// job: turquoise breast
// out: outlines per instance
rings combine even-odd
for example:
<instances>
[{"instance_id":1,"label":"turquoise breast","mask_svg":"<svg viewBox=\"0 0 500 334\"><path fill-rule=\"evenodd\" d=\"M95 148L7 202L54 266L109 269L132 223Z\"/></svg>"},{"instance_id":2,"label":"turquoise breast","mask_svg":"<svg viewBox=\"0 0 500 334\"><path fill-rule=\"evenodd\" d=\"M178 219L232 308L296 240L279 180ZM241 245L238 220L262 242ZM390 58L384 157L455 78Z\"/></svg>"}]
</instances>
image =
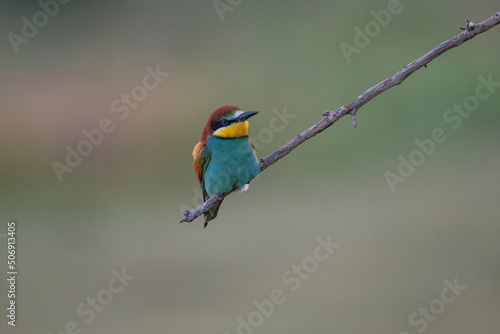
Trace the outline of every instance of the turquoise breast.
<instances>
[{"instance_id":1,"label":"turquoise breast","mask_svg":"<svg viewBox=\"0 0 500 334\"><path fill-rule=\"evenodd\" d=\"M259 163L251 143L248 137L232 138L223 138L210 136L206 145L206 149L211 153L210 161L204 175L205 190L210 197L215 193L224 193L241 186L247 183L259 174L260 170Z\"/></svg>"}]
</instances>

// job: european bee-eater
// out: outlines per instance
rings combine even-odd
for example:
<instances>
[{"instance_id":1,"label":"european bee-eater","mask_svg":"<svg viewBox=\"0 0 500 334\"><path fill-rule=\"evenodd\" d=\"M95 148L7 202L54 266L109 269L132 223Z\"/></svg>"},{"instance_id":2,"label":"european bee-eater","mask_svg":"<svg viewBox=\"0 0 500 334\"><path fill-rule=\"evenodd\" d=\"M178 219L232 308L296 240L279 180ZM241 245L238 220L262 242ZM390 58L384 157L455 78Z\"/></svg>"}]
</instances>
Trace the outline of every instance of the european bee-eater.
<instances>
[{"instance_id":1,"label":"european bee-eater","mask_svg":"<svg viewBox=\"0 0 500 334\"><path fill-rule=\"evenodd\" d=\"M243 112L239 107L227 105L217 109L212 113L203 129L200 140L195 146L192 154L194 159L193 165L203 192L203 197L205 201L216 193L225 193L233 190L244 191L248 189L248 183L259 174L260 168L253 143L248 139L248 118L257 114L257 111ZM222 200L205 213L205 228L208 222L216 218Z\"/></svg>"}]
</instances>

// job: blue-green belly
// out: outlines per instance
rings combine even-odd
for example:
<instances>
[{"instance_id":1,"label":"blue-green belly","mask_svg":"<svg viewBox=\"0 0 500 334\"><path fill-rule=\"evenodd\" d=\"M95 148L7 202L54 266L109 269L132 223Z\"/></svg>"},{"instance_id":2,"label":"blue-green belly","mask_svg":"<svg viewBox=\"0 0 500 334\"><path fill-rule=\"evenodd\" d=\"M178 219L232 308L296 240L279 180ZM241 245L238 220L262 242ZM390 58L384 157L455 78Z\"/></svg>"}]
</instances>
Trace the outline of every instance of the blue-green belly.
<instances>
[{"instance_id":1,"label":"blue-green belly","mask_svg":"<svg viewBox=\"0 0 500 334\"><path fill-rule=\"evenodd\" d=\"M210 161L204 175L205 189L210 197L215 193L224 193L241 186L247 183L259 174L260 170L260 166L250 141L247 137L235 138L219 138L212 135L208 140L206 147L211 156Z\"/></svg>"}]
</instances>

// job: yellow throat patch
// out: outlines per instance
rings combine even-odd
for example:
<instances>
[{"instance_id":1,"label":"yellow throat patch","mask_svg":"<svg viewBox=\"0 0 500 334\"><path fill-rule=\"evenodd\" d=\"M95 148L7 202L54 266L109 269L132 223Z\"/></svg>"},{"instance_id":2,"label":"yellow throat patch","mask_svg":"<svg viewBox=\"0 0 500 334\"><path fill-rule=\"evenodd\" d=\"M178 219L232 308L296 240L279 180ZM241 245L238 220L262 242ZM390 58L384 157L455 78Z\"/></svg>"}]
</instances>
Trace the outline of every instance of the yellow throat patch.
<instances>
[{"instance_id":1,"label":"yellow throat patch","mask_svg":"<svg viewBox=\"0 0 500 334\"><path fill-rule=\"evenodd\" d=\"M246 121L239 123L234 123L227 127L216 130L213 135L224 138L231 138L244 137L248 136L248 123L249 122Z\"/></svg>"}]
</instances>

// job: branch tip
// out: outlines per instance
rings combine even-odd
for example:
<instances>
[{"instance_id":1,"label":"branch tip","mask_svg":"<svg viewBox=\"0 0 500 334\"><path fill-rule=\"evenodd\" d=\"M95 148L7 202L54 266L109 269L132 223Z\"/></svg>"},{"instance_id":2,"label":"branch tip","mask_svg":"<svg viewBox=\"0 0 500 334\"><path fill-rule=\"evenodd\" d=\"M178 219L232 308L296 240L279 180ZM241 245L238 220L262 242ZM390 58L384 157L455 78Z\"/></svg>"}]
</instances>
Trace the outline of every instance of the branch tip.
<instances>
[{"instance_id":1,"label":"branch tip","mask_svg":"<svg viewBox=\"0 0 500 334\"><path fill-rule=\"evenodd\" d=\"M184 217L184 218L180 220L180 223L187 222L185 223L189 223L195 219L198 215L193 216L195 217L191 217L192 215L192 211L196 211L194 210L191 211L187 210L183 213Z\"/></svg>"},{"instance_id":2,"label":"branch tip","mask_svg":"<svg viewBox=\"0 0 500 334\"><path fill-rule=\"evenodd\" d=\"M184 212L184 218L180 220L180 224L181 223L185 222L190 223L190 221L188 219L190 213L191 212L188 211Z\"/></svg>"}]
</instances>

